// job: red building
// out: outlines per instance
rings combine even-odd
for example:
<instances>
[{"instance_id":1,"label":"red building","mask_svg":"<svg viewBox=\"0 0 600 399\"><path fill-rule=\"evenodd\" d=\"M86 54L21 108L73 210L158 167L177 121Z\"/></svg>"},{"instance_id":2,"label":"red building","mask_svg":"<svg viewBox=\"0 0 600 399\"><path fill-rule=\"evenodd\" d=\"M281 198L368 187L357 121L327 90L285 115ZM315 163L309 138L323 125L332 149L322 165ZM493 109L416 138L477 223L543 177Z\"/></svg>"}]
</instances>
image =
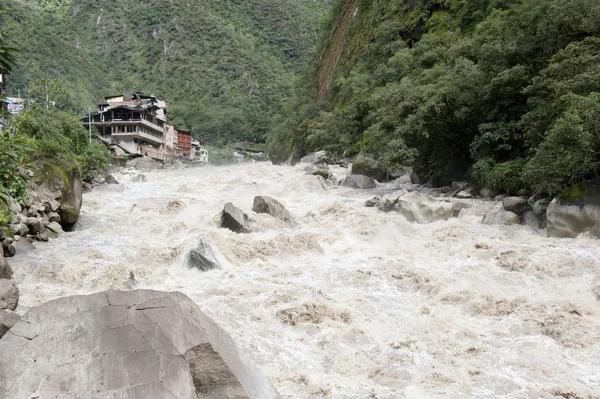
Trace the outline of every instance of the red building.
<instances>
[{"instance_id":1,"label":"red building","mask_svg":"<svg viewBox=\"0 0 600 399\"><path fill-rule=\"evenodd\" d=\"M191 132L180 129L176 127L175 128L178 138L178 146L184 158L190 159L191 155L192 147L192 136Z\"/></svg>"}]
</instances>

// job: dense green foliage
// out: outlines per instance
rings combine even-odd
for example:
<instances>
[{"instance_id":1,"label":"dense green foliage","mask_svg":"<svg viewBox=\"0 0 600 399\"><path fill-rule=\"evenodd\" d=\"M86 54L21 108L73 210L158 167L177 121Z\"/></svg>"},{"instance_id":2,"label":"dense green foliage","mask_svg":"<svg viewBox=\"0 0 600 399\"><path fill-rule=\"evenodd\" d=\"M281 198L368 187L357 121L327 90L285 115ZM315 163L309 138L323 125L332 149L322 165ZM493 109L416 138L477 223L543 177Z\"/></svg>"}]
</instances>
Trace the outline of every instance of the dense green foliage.
<instances>
[{"instance_id":1,"label":"dense green foliage","mask_svg":"<svg viewBox=\"0 0 600 399\"><path fill-rule=\"evenodd\" d=\"M67 106L80 112L98 103L102 97L126 90L140 91L157 95L169 101L171 121L181 127L191 129L195 136L209 144L223 144L231 140L256 141L264 140L265 133L289 96L293 82L311 51L317 36L319 18L326 12L330 0L208 0L204 1L122 0L0 0L0 30L9 34L14 46L21 49L17 65L10 77L9 90L14 96L20 88L22 95L30 83L42 78L57 78L66 82L72 97Z\"/></svg>"},{"instance_id":2,"label":"dense green foliage","mask_svg":"<svg viewBox=\"0 0 600 399\"><path fill-rule=\"evenodd\" d=\"M341 155L352 155L362 152L375 154L389 171L408 165L429 176L433 184L446 184L454 179L474 178L482 185L512 192L525 188L552 194L566 186L597 175L600 170L600 53L600 3L596 0L427 0L400 2L389 0L337 0L329 17L319 48L307 70L308 79L300 81L283 117L269 133L269 146L272 158L282 161L292 154L297 157L314 150L327 149ZM338 63L323 101L316 101L318 90L322 91L324 70L332 58ZM350 6L359 8L347 26L342 26ZM337 53L341 30L349 29L341 53Z\"/></svg>"}]
</instances>

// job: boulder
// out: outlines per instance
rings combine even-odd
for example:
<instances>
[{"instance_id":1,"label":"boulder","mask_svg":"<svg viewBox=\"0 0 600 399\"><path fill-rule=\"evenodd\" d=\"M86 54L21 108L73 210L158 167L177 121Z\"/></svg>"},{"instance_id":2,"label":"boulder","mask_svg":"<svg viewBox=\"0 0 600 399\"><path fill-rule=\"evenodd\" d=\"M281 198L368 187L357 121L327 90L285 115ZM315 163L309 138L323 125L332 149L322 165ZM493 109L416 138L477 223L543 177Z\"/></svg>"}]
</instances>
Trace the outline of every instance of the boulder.
<instances>
[{"instance_id":1,"label":"boulder","mask_svg":"<svg viewBox=\"0 0 600 399\"><path fill-rule=\"evenodd\" d=\"M520 217L513 212L505 210L503 207L498 206L488 212L484 215L481 223L488 225L494 225L498 224L503 225L515 225L520 223Z\"/></svg>"},{"instance_id":2,"label":"boulder","mask_svg":"<svg viewBox=\"0 0 600 399\"><path fill-rule=\"evenodd\" d=\"M527 200L521 197L507 197L502 200L503 208L508 211L512 212L520 216L524 214L526 211L531 210L531 206L529 204Z\"/></svg>"},{"instance_id":3,"label":"boulder","mask_svg":"<svg viewBox=\"0 0 600 399\"><path fill-rule=\"evenodd\" d=\"M374 207L378 205L381 199L379 196L376 196L370 199L365 202L365 207Z\"/></svg>"},{"instance_id":4,"label":"boulder","mask_svg":"<svg viewBox=\"0 0 600 399\"><path fill-rule=\"evenodd\" d=\"M503 201L506 197L507 199L508 195L503 193L504 194L500 194L494 197L494 200L497 201Z\"/></svg>"},{"instance_id":5,"label":"boulder","mask_svg":"<svg viewBox=\"0 0 600 399\"><path fill-rule=\"evenodd\" d=\"M206 398L254 398L275 399L281 397L259 368L222 328L200 310L190 298L178 292L162 292L147 290L134 290L125 292L110 291L84 296L74 296L57 299L29 309L0 341L0 398L42 398L89 399L93 398L152 399L175 398L189 399Z\"/></svg>"},{"instance_id":6,"label":"boulder","mask_svg":"<svg viewBox=\"0 0 600 399\"><path fill-rule=\"evenodd\" d=\"M377 206L379 210L385 212L389 212L393 210L395 206L398 202L399 198L406 194L406 191L402 190L398 190L393 192L382 197Z\"/></svg>"},{"instance_id":7,"label":"boulder","mask_svg":"<svg viewBox=\"0 0 600 399\"><path fill-rule=\"evenodd\" d=\"M146 175L142 174L138 174L131 180L134 182L146 182L147 180L147 179Z\"/></svg>"},{"instance_id":8,"label":"boulder","mask_svg":"<svg viewBox=\"0 0 600 399\"><path fill-rule=\"evenodd\" d=\"M491 199L495 198L498 194L498 192L492 189L487 188L483 188L479 190L479 194L481 197L482 198L487 199Z\"/></svg>"},{"instance_id":9,"label":"boulder","mask_svg":"<svg viewBox=\"0 0 600 399\"><path fill-rule=\"evenodd\" d=\"M594 237L600 238L600 178L587 181L566 190L551 201L546 210L547 220L547 229L549 237L575 237L582 233L587 233Z\"/></svg>"},{"instance_id":10,"label":"boulder","mask_svg":"<svg viewBox=\"0 0 600 399\"><path fill-rule=\"evenodd\" d=\"M356 189L369 189L376 188L376 184L375 180L367 176L359 175L350 175L343 179L340 184L342 186L348 187Z\"/></svg>"},{"instance_id":11,"label":"boulder","mask_svg":"<svg viewBox=\"0 0 600 399\"><path fill-rule=\"evenodd\" d=\"M66 226L73 225L78 220L82 203L82 183L79 168L74 165L67 173L67 178L61 189L61 195L59 201L61 205L58 212L61 218L61 223Z\"/></svg>"},{"instance_id":12,"label":"boulder","mask_svg":"<svg viewBox=\"0 0 600 399\"><path fill-rule=\"evenodd\" d=\"M242 212L239 208L235 207L232 203L227 203L224 207L221 217L221 223L220 227L229 229L237 233L250 233L250 229L248 225L248 216Z\"/></svg>"},{"instance_id":13,"label":"boulder","mask_svg":"<svg viewBox=\"0 0 600 399\"><path fill-rule=\"evenodd\" d=\"M381 170L378 166L377 161L372 157L364 154L360 154L355 157L352 163L351 174L356 175L362 175L370 177L377 181L381 181L386 180L387 174Z\"/></svg>"},{"instance_id":14,"label":"boulder","mask_svg":"<svg viewBox=\"0 0 600 399\"><path fill-rule=\"evenodd\" d=\"M440 220L447 220L452 217L454 213L453 209L453 205L447 202L438 201L428 196L423 195L416 191L401 196L398 200L397 207L398 212L411 222L424 223L429 223Z\"/></svg>"},{"instance_id":15,"label":"boulder","mask_svg":"<svg viewBox=\"0 0 600 399\"><path fill-rule=\"evenodd\" d=\"M49 223L55 222L56 223L60 223L61 220L60 215L54 212L51 212L47 215Z\"/></svg>"},{"instance_id":16,"label":"boulder","mask_svg":"<svg viewBox=\"0 0 600 399\"><path fill-rule=\"evenodd\" d=\"M462 210L465 209L471 208L471 205L467 204L463 202L454 202L452 205L453 213L453 217L459 217Z\"/></svg>"},{"instance_id":17,"label":"boulder","mask_svg":"<svg viewBox=\"0 0 600 399\"><path fill-rule=\"evenodd\" d=\"M185 263L188 268L195 268L201 271L207 271L215 269L222 269L222 268L210 244L206 242L204 238L200 238L197 248L193 249L187 254L185 259Z\"/></svg>"},{"instance_id":18,"label":"boulder","mask_svg":"<svg viewBox=\"0 0 600 399\"><path fill-rule=\"evenodd\" d=\"M296 222L292 216L287 210L283 204L269 196L256 196L254 199L253 208L252 210L257 213L264 213L268 214L289 224L293 226L296 225Z\"/></svg>"},{"instance_id":19,"label":"boulder","mask_svg":"<svg viewBox=\"0 0 600 399\"><path fill-rule=\"evenodd\" d=\"M61 225L57 222L50 222L47 227L47 229L56 234L61 234L64 232Z\"/></svg>"},{"instance_id":20,"label":"boulder","mask_svg":"<svg viewBox=\"0 0 600 399\"><path fill-rule=\"evenodd\" d=\"M458 192L455 196L456 198L463 199L470 199L475 198L475 196L471 191L471 190L466 189L468 190L462 190Z\"/></svg>"},{"instance_id":21,"label":"boulder","mask_svg":"<svg viewBox=\"0 0 600 399\"><path fill-rule=\"evenodd\" d=\"M14 242L12 245L15 249L17 253L29 253L35 250L36 249L34 245L29 240L25 238L21 238L20 240Z\"/></svg>"},{"instance_id":22,"label":"boulder","mask_svg":"<svg viewBox=\"0 0 600 399\"><path fill-rule=\"evenodd\" d=\"M108 184L119 184L119 183L114 176L110 173L106 173L105 178L105 182Z\"/></svg>"},{"instance_id":23,"label":"boulder","mask_svg":"<svg viewBox=\"0 0 600 399\"><path fill-rule=\"evenodd\" d=\"M3 253L4 257L12 257L16 254L16 250L14 246L15 245L10 244L5 248L3 248Z\"/></svg>"},{"instance_id":24,"label":"boulder","mask_svg":"<svg viewBox=\"0 0 600 399\"><path fill-rule=\"evenodd\" d=\"M410 176L411 182L414 184L422 185L426 184L429 180L429 176L424 173L418 173L417 171L413 170Z\"/></svg>"},{"instance_id":25,"label":"boulder","mask_svg":"<svg viewBox=\"0 0 600 399\"><path fill-rule=\"evenodd\" d=\"M20 320L20 315L12 311L3 308L0 312L0 339Z\"/></svg>"},{"instance_id":26,"label":"boulder","mask_svg":"<svg viewBox=\"0 0 600 399\"><path fill-rule=\"evenodd\" d=\"M37 234L41 231L42 227L42 224L40 220L34 217L29 217L26 224L28 228L28 232L33 235Z\"/></svg>"},{"instance_id":27,"label":"boulder","mask_svg":"<svg viewBox=\"0 0 600 399\"><path fill-rule=\"evenodd\" d=\"M26 235L29 231L29 229L26 224L22 223L18 223L20 224L9 224L9 229L16 235L22 236Z\"/></svg>"},{"instance_id":28,"label":"boulder","mask_svg":"<svg viewBox=\"0 0 600 399\"><path fill-rule=\"evenodd\" d=\"M463 190L467 189L469 185L469 183L465 181L459 181L455 182L452 182L451 184L452 190L462 191Z\"/></svg>"},{"instance_id":29,"label":"boulder","mask_svg":"<svg viewBox=\"0 0 600 399\"><path fill-rule=\"evenodd\" d=\"M16 285L13 280L7 279L0 279L0 309L7 309L13 311L17 308L19 300L19 291Z\"/></svg>"},{"instance_id":30,"label":"boulder","mask_svg":"<svg viewBox=\"0 0 600 399\"><path fill-rule=\"evenodd\" d=\"M536 216L533 210L527 210L522 216L522 224L530 227L534 229L538 229L542 228L540 221Z\"/></svg>"},{"instance_id":31,"label":"boulder","mask_svg":"<svg viewBox=\"0 0 600 399\"><path fill-rule=\"evenodd\" d=\"M13 274L12 268L10 266L4 257L3 251L0 251L0 279L11 279Z\"/></svg>"},{"instance_id":32,"label":"boulder","mask_svg":"<svg viewBox=\"0 0 600 399\"><path fill-rule=\"evenodd\" d=\"M301 163L316 164L314 165L325 164L335 164L335 158L331 152L325 151L318 151L301 158Z\"/></svg>"},{"instance_id":33,"label":"boulder","mask_svg":"<svg viewBox=\"0 0 600 399\"><path fill-rule=\"evenodd\" d=\"M548 207L552 200L552 199L548 198L544 198L536 201L533 205L533 212L537 219L539 224L540 228L547 228L547 219L546 212Z\"/></svg>"},{"instance_id":34,"label":"boulder","mask_svg":"<svg viewBox=\"0 0 600 399\"><path fill-rule=\"evenodd\" d=\"M54 199L50 199L45 202L45 211L47 214L58 211L60 207L60 203Z\"/></svg>"}]
</instances>

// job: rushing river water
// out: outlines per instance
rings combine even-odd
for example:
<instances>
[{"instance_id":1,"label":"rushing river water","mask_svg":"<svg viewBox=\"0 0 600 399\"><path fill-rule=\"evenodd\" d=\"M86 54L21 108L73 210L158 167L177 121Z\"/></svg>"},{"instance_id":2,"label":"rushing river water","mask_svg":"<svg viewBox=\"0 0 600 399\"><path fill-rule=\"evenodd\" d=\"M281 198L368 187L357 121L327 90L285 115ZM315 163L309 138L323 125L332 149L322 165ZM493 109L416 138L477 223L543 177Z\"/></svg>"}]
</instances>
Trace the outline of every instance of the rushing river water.
<instances>
[{"instance_id":1,"label":"rushing river water","mask_svg":"<svg viewBox=\"0 0 600 399\"><path fill-rule=\"evenodd\" d=\"M364 201L374 194L340 187L326 188L317 177L305 176L302 169L259 163L228 166L145 172L148 182L131 182L133 174L116 174L122 184L102 186L85 196L78 230L39 246L36 251L10 259L21 294L19 311L59 296L130 287L129 274L134 273L138 288L182 291L225 328L256 361L285 398L600 398L600 247L594 239L550 239L525 226L481 226L482 214L493 206L493 202L476 201L457 218L425 225L412 224L399 215L364 207ZM183 266L186 252L197 245L202 236L216 249L225 269L203 273ZM285 204L300 226L292 228L266 214L251 212L254 195L270 195ZM229 200L249 214L253 233L240 235L218 227L221 209Z\"/></svg>"}]
</instances>

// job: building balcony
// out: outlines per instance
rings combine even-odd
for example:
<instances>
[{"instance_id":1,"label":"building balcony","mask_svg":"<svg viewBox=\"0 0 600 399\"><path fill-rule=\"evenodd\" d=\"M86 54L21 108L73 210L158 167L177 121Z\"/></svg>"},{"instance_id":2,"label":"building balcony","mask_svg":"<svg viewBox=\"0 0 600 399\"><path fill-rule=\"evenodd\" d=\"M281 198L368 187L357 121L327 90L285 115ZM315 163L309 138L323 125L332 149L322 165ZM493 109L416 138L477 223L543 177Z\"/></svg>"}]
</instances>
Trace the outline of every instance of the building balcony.
<instances>
[{"instance_id":1,"label":"building balcony","mask_svg":"<svg viewBox=\"0 0 600 399\"><path fill-rule=\"evenodd\" d=\"M153 135L144 132L139 131L135 132L117 132L111 133L111 137L116 141L123 140L131 140L136 139L145 141L150 143L159 145L163 144L163 137L157 137Z\"/></svg>"}]
</instances>

